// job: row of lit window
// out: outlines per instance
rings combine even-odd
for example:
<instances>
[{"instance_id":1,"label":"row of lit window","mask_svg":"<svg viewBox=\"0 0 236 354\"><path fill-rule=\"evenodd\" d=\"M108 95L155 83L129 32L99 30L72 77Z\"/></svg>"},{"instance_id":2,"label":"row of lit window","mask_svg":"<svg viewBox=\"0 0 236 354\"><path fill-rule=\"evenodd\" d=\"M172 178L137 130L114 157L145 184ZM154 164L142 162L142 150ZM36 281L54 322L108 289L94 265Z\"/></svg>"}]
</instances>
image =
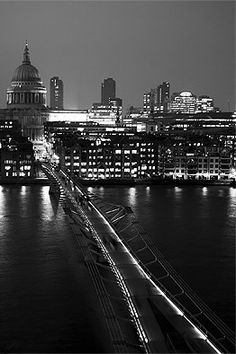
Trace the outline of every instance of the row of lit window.
<instances>
[{"instance_id":1,"label":"row of lit window","mask_svg":"<svg viewBox=\"0 0 236 354\"><path fill-rule=\"evenodd\" d=\"M112 178L120 178L121 176L121 174L107 174L106 172L105 177ZM88 176L88 178L95 178L100 177L100 175L89 173ZM135 172L133 175L132 173L132 177L135 177L133 178L137 177L137 175ZM86 174L85 177L87 177Z\"/></svg>"},{"instance_id":2,"label":"row of lit window","mask_svg":"<svg viewBox=\"0 0 236 354\"><path fill-rule=\"evenodd\" d=\"M5 165L5 170L9 170L12 169L14 171L18 170L16 169L18 168L14 165ZM23 165L25 166L21 166L20 169L21 171L26 170L31 170L31 166L29 165Z\"/></svg>"},{"instance_id":3,"label":"row of lit window","mask_svg":"<svg viewBox=\"0 0 236 354\"><path fill-rule=\"evenodd\" d=\"M12 173L7 171L6 173L5 171L5 176L8 177L12 177L10 176L14 177L21 176L21 177L28 176L28 177L30 176L30 172L12 172Z\"/></svg>"},{"instance_id":4,"label":"row of lit window","mask_svg":"<svg viewBox=\"0 0 236 354\"><path fill-rule=\"evenodd\" d=\"M189 171L193 171L195 169L181 169L169 168L165 168L165 171L171 172L180 173L189 173ZM211 170L205 169L197 169L196 168L195 173L219 173L220 170L218 169L209 169Z\"/></svg>"}]
</instances>

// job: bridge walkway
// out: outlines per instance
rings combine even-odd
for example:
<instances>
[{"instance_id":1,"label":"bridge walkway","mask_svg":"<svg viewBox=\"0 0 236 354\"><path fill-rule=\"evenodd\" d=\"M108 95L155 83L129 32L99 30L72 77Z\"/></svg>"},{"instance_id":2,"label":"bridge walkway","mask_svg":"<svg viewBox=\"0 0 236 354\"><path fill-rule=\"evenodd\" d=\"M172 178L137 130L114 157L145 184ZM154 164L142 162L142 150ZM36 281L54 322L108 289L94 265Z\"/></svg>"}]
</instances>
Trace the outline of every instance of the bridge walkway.
<instances>
[{"instance_id":1,"label":"bridge walkway","mask_svg":"<svg viewBox=\"0 0 236 354\"><path fill-rule=\"evenodd\" d=\"M197 328L157 285L141 265L138 259L134 257L130 251L119 236L113 225L107 219L91 199L84 205L79 205L79 212L85 215L86 225L99 246L104 257L108 262L113 272L126 300L127 304L145 351L151 353L187 352L202 353L219 353L221 352L207 337L201 330ZM76 200L78 195L84 196L83 190L79 187L71 182L68 176L61 171L60 176L54 172L54 177L59 178L58 182L72 201L78 205Z\"/></svg>"}]
</instances>

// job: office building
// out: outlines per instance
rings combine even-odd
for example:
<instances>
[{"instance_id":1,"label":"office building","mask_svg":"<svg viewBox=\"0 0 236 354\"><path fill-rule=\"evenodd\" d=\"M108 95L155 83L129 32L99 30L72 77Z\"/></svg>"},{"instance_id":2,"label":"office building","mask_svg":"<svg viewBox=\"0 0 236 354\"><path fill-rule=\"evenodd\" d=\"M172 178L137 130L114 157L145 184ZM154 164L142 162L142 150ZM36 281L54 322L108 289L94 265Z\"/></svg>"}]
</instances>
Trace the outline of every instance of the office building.
<instances>
[{"instance_id":1,"label":"office building","mask_svg":"<svg viewBox=\"0 0 236 354\"><path fill-rule=\"evenodd\" d=\"M110 100L113 99L115 99L116 95L116 81L111 78L106 78L108 79L104 79L104 81L101 85L101 103L102 105L107 106L110 104Z\"/></svg>"},{"instance_id":2,"label":"office building","mask_svg":"<svg viewBox=\"0 0 236 354\"><path fill-rule=\"evenodd\" d=\"M158 174L164 178L174 179L207 180L221 180L233 178L233 173L235 150L235 141L232 137L225 135L205 135L189 134L185 136L181 135L170 136L166 135L166 139L162 141L159 147L158 168Z\"/></svg>"},{"instance_id":3,"label":"office building","mask_svg":"<svg viewBox=\"0 0 236 354\"><path fill-rule=\"evenodd\" d=\"M169 82L163 82L162 84L157 87L156 99L155 108L156 111L165 112L169 111L168 110L168 104L170 96L170 86Z\"/></svg>"},{"instance_id":4,"label":"office building","mask_svg":"<svg viewBox=\"0 0 236 354\"><path fill-rule=\"evenodd\" d=\"M197 100L196 114L197 113L204 113L213 112L215 110L214 105L214 100L208 96L199 96Z\"/></svg>"},{"instance_id":5,"label":"office building","mask_svg":"<svg viewBox=\"0 0 236 354\"><path fill-rule=\"evenodd\" d=\"M50 79L50 108L53 110L63 110L64 108L64 96L63 81L56 76Z\"/></svg>"},{"instance_id":6,"label":"office building","mask_svg":"<svg viewBox=\"0 0 236 354\"><path fill-rule=\"evenodd\" d=\"M143 98L143 112L145 115L149 115L149 114L154 112L155 99L156 95L156 90L154 89L152 89L148 92L144 93Z\"/></svg>"},{"instance_id":7,"label":"office building","mask_svg":"<svg viewBox=\"0 0 236 354\"><path fill-rule=\"evenodd\" d=\"M167 112L168 110L168 106L170 94L170 86L169 82L164 82L156 88L152 89L148 92L144 93L143 98L143 113L147 115L149 115L154 112Z\"/></svg>"},{"instance_id":8,"label":"office building","mask_svg":"<svg viewBox=\"0 0 236 354\"><path fill-rule=\"evenodd\" d=\"M56 153L60 156L61 166L67 168L76 177L88 179L122 179L149 178L155 174L156 170L156 140L154 137L146 135L136 135L130 132L124 133L104 134L86 138L78 137L78 141L72 146L66 143L72 139L66 137L61 139L56 147Z\"/></svg>"},{"instance_id":9,"label":"office building","mask_svg":"<svg viewBox=\"0 0 236 354\"><path fill-rule=\"evenodd\" d=\"M197 104L197 97L190 92L182 92L180 93L174 93L171 98L170 107L169 107L171 112L180 113L186 113L188 114L195 113Z\"/></svg>"}]
</instances>

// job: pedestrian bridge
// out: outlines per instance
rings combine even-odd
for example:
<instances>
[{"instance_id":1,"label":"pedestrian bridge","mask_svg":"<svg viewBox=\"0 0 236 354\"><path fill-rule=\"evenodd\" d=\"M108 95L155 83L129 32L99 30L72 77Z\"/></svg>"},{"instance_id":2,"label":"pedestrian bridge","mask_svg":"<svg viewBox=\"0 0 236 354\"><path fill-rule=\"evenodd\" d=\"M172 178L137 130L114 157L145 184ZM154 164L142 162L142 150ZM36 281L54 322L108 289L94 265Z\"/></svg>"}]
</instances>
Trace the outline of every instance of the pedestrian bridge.
<instances>
[{"instance_id":1,"label":"pedestrian bridge","mask_svg":"<svg viewBox=\"0 0 236 354\"><path fill-rule=\"evenodd\" d=\"M58 195L64 202L64 208L83 254L83 258L91 276L104 314L114 351L120 353L235 353L234 334L194 293L168 263L158 249L151 241L136 219L131 209L118 205L107 203L94 195L86 193L81 185L65 171L53 169L50 165L42 164L42 169L49 179L50 183L50 192Z\"/></svg>"}]
</instances>

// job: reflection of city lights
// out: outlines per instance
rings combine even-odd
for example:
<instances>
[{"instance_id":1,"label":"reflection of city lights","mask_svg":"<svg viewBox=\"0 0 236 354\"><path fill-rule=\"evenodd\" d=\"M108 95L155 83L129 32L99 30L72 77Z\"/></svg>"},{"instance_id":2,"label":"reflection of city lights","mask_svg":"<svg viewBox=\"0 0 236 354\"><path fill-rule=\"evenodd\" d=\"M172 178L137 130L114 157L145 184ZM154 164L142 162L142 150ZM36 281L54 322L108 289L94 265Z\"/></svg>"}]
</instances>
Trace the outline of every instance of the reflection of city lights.
<instances>
[{"instance_id":1,"label":"reflection of city lights","mask_svg":"<svg viewBox=\"0 0 236 354\"><path fill-rule=\"evenodd\" d=\"M26 186L21 186L21 190L20 193L22 196L26 195Z\"/></svg>"},{"instance_id":2,"label":"reflection of city lights","mask_svg":"<svg viewBox=\"0 0 236 354\"><path fill-rule=\"evenodd\" d=\"M175 199L181 199L182 197L182 188L175 186L174 189L174 195Z\"/></svg>"},{"instance_id":3,"label":"reflection of city lights","mask_svg":"<svg viewBox=\"0 0 236 354\"><path fill-rule=\"evenodd\" d=\"M231 187L229 191L230 197L235 198L236 198L236 189Z\"/></svg>"},{"instance_id":4,"label":"reflection of city lights","mask_svg":"<svg viewBox=\"0 0 236 354\"><path fill-rule=\"evenodd\" d=\"M128 195L128 199L130 204L135 205L136 203L136 189L135 187L131 187L128 192L129 193Z\"/></svg>"},{"instance_id":5,"label":"reflection of city lights","mask_svg":"<svg viewBox=\"0 0 236 354\"><path fill-rule=\"evenodd\" d=\"M236 178L236 169L235 168L231 168L229 176L229 178Z\"/></svg>"}]
</instances>

